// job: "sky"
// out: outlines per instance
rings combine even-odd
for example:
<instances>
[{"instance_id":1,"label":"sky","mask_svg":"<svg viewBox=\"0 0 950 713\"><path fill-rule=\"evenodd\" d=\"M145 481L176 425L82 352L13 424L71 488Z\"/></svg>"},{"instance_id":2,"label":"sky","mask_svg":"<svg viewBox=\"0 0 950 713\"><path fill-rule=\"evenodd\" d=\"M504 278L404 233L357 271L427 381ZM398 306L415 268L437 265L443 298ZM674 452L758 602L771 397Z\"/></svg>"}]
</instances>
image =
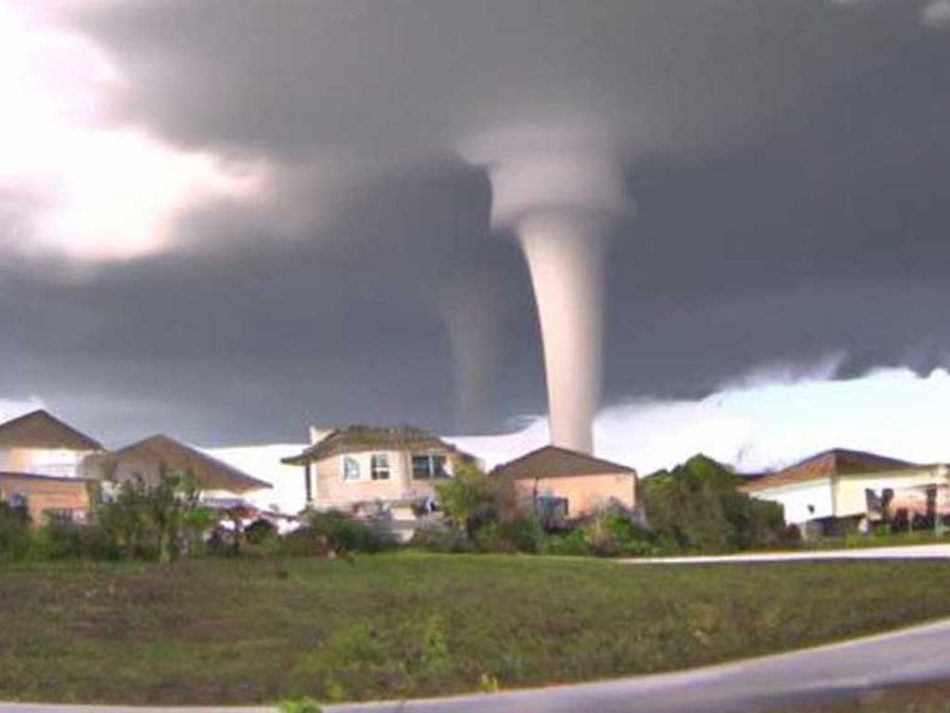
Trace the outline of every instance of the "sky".
<instances>
[{"instance_id":1,"label":"sky","mask_svg":"<svg viewBox=\"0 0 950 713\"><path fill-rule=\"evenodd\" d=\"M0 359L0 412L41 404L112 446L159 430L205 446L302 441L308 424L411 423L443 433L514 433L546 410L540 334L525 261L513 236L492 222L492 162L537 146L571 152L595 140L621 169L627 211L611 227L606 246L603 409L596 426L599 453L659 465L686 450L706 450L752 467L783 461L834 436L847 443L881 443L936 459L940 436L932 428L950 352L950 121L950 2L914 0L611 0L487 0L483 2L336 0L0 0ZM887 431L920 423L916 445L870 438L869 405L900 403L880 382L890 373L914 409L888 409ZM813 408L831 397L840 431L801 415L798 398ZM728 403L744 426L717 432L709 403Z\"/></svg>"}]
</instances>

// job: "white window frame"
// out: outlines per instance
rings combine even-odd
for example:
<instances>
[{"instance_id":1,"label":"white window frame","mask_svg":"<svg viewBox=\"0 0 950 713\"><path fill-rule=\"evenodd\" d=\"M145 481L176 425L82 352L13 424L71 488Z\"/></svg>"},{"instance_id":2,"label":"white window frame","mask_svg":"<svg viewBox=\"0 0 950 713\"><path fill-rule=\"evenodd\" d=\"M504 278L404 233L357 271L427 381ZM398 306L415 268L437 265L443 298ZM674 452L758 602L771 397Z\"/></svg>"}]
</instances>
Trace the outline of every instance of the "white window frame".
<instances>
[{"instance_id":1,"label":"white window frame","mask_svg":"<svg viewBox=\"0 0 950 713\"><path fill-rule=\"evenodd\" d=\"M391 469L388 452L372 453L370 463L370 476L373 481L383 481L391 479Z\"/></svg>"}]
</instances>

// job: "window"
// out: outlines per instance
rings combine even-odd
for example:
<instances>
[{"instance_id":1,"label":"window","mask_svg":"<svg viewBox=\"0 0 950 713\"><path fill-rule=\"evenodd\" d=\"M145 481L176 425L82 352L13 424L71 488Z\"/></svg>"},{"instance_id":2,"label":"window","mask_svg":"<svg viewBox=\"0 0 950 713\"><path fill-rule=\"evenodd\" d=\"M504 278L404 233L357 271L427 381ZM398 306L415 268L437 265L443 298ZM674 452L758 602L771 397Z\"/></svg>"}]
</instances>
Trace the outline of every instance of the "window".
<instances>
[{"instance_id":1,"label":"window","mask_svg":"<svg viewBox=\"0 0 950 713\"><path fill-rule=\"evenodd\" d=\"M439 479L449 477L445 469L445 456L441 455L413 455L412 460L413 478L417 480Z\"/></svg>"},{"instance_id":2,"label":"window","mask_svg":"<svg viewBox=\"0 0 950 713\"><path fill-rule=\"evenodd\" d=\"M371 478L374 480L388 480L390 477L390 468L388 454L382 453L377 454L373 454L371 458Z\"/></svg>"},{"instance_id":3,"label":"window","mask_svg":"<svg viewBox=\"0 0 950 713\"><path fill-rule=\"evenodd\" d=\"M354 458L350 456L343 456L343 480L346 481L359 480L360 476L360 469L359 462Z\"/></svg>"},{"instance_id":4,"label":"window","mask_svg":"<svg viewBox=\"0 0 950 713\"><path fill-rule=\"evenodd\" d=\"M10 506L15 509L24 510L28 509L28 500L27 496L21 493L14 493L10 499Z\"/></svg>"}]
</instances>

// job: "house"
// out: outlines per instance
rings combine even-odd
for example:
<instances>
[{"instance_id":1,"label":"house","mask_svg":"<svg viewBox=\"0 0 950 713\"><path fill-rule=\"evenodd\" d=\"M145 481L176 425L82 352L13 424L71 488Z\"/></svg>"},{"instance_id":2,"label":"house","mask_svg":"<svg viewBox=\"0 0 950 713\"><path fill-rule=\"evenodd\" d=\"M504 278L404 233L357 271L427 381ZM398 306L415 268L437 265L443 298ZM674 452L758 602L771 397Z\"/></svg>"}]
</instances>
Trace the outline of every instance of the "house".
<instances>
[{"instance_id":1,"label":"house","mask_svg":"<svg viewBox=\"0 0 950 713\"><path fill-rule=\"evenodd\" d=\"M63 517L79 523L88 519L90 507L89 483L83 478L81 465L85 458L102 450L102 444L42 410L37 410L0 424L0 499L14 506L26 509L35 525L42 525L52 516Z\"/></svg>"},{"instance_id":2,"label":"house","mask_svg":"<svg viewBox=\"0 0 950 713\"><path fill-rule=\"evenodd\" d=\"M26 509L33 524L39 526L44 524L51 518L56 517L79 523L86 522L89 516L91 500L89 490L89 483L86 479L75 477L47 476L28 473L8 472L0 472L0 500L8 503L14 507Z\"/></svg>"},{"instance_id":3,"label":"house","mask_svg":"<svg viewBox=\"0 0 950 713\"><path fill-rule=\"evenodd\" d=\"M922 465L871 453L837 448L814 455L784 469L758 477L744 486L743 490L756 498L778 502L784 506L786 522L802 527L805 535L834 534L841 532L848 523L858 525L868 517L873 500L885 497L887 491L893 492L911 488L934 486L946 482L944 466Z\"/></svg>"},{"instance_id":4,"label":"house","mask_svg":"<svg viewBox=\"0 0 950 713\"><path fill-rule=\"evenodd\" d=\"M103 446L97 441L56 418L44 410L37 410L0 424L0 471L62 477L79 477L81 473L81 464L87 456L103 450Z\"/></svg>"},{"instance_id":5,"label":"house","mask_svg":"<svg viewBox=\"0 0 950 713\"><path fill-rule=\"evenodd\" d=\"M303 467L303 487L308 505L319 510L341 509L356 513L386 515L405 530L414 528L417 513L431 507L436 497L436 484L452 477L460 461L476 462L474 458L432 434L420 429L406 426L394 427L374 427L363 424L325 430L311 427L311 445L297 455L282 459L283 463Z\"/></svg>"},{"instance_id":6,"label":"house","mask_svg":"<svg viewBox=\"0 0 950 713\"><path fill-rule=\"evenodd\" d=\"M83 470L87 477L119 485L130 480L139 479L148 484L157 484L165 470L179 470L191 473L194 477L203 499L229 498L254 490L271 487L269 483L254 478L231 466L196 449L160 433L114 451L89 456L83 463Z\"/></svg>"},{"instance_id":7,"label":"house","mask_svg":"<svg viewBox=\"0 0 950 713\"><path fill-rule=\"evenodd\" d=\"M520 495L533 502L536 510L544 509L549 502L566 501L566 518L583 517L606 507L617 506L632 512L637 504L637 474L635 469L578 452L549 444L498 467L491 472L493 476L512 478Z\"/></svg>"}]
</instances>

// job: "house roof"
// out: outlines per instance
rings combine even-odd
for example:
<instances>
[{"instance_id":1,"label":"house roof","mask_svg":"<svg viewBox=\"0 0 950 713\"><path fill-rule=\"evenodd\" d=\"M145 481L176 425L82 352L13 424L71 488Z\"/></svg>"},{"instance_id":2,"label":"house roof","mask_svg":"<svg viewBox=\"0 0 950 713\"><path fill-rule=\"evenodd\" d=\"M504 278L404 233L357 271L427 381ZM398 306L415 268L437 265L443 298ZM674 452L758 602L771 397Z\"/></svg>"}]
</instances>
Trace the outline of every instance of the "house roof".
<instances>
[{"instance_id":1,"label":"house roof","mask_svg":"<svg viewBox=\"0 0 950 713\"><path fill-rule=\"evenodd\" d=\"M834 476L914 469L922 467L918 464L872 453L837 448L816 454L782 470L760 476L745 486L746 490L752 491L828 478Z\"/></svg>"},{"instance_id":2,"label":"house roof","mask_svg":"<svg viewBox=\"0 0 950 713\"><path fill-rule=\"evenodd\" d=\"M81 451L102 450L102 446L99 442L84 434L41 409L34 411L0 424L0 447L13 448L32 448L76 450Z\"/></svg>"},{"instance_id":3,"label":"house roof","mask_svg":"<svg viewBox=\"0 0 950 713\"><path fill-rule=\"evenodd\" d=\"M236 493L272 487L269 483L252 477L241 471L207 454L162 434L157 434L115 451L94 457L97 464L106 472L114 472L116 467L124 460L136 460L157 463L166 468L183 470L191 472L202 489L211 490L223 490Z\"/></svg>"},{"instance_id":4,"label":"house roof","mask_svg":"<svg viewBox=\"0 0 950 713\"><path fill-rule=\"evenodd\" d=\"M364 425L353 425L346 427L334 429L318 442L305 449L300 454L282 459L282 464L301 465L339 454L370 451L397 451L406 450L445 454L455 454L465 459L471 459L472 457L427 431L409 426L385 427L376 427Z\"/></svg>"},{"instance_id":5,"label":"house roof","mask_svg":"<svg viewBox=\"0 0 950 713\"><path fill-rule=\"evenodd\" d=\"M530 452L494 469L493 474L502 475L516 479L550 478L622 473L636 475L636 471L632 468L598 458L579 452L551 445Z\"/></svg>"}]
</instances>

